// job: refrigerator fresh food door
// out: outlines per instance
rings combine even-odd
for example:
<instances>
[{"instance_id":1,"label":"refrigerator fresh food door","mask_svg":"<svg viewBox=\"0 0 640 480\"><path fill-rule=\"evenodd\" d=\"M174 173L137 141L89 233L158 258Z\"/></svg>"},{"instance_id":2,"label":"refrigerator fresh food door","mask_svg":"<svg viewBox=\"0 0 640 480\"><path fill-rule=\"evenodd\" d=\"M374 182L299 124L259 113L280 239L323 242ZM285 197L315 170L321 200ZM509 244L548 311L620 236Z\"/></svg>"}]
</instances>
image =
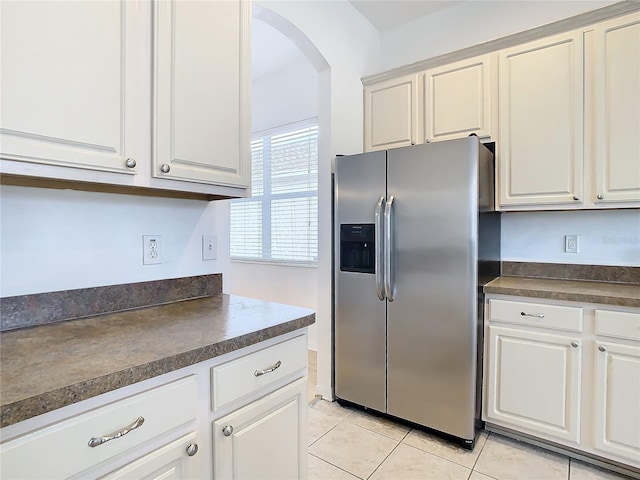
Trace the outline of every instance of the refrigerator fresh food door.
<instances>
[{"instance_id":1,"label":"refrigerator fresh food door","mask_svg":"<svg viewBox=\"0 0 640 480\"><path fill-rule=\"evenodd\" d=\"M388 303L388 352L387 381L389 414L465 439L474 439L476 372L477 261L478 161L479 142L475 137L397 149L388 151L388 196L394 198L391 214L394 250L390 251L394 301Z\"/></svg>"},{"instance_id":2,"label":"refrigerator fresh food door","mask_svg":"<svg viewBox=\"0 0 640 480\"><path fill-rule=\"evenodd\" d=\"M335 394L339 398L383 412L386 408L386 306L382 284L382 270L377 253L382 254L381 247L380 224L376 225L376 215L381 221L384 200L386 195L386 151L336 158L335 173L335 305ZM371 245L357 244L360 225L364 235L370 235L373 230L376 244L371 251ZM365 268L354 268L354 266L371 265L368 260L363 262L362 256L366 253L373 253L375 257L373 272Z\"/></svg>"}]
</instances>

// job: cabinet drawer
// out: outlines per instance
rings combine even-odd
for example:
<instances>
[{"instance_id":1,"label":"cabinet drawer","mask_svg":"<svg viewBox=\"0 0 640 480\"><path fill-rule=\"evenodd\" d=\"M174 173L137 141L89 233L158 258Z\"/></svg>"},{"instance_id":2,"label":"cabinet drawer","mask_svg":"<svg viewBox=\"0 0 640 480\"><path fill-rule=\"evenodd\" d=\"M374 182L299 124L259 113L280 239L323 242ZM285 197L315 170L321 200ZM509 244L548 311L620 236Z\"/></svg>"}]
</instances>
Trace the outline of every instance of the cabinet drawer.
<instances>
[{"instance_id":1,"label":"cabinet drawer","mask_svg":"<svg viewBox=\"0 0 640 480\"><path fill-rule=\"evenodd\" d=\"M161 435L168 431L195 419L197 411L197 391L195 377L191 376L172 383L141 393L58 423L18 438L0 446L0 458L3 478L21 479L66 478L72 476ZM90 439L114 434L129 426L140 417L144 417L144 423L122 436L93 447L88 446Z\"/></svg>"},{"instance_id":2,"label":"cabinet drawer","mask_svg":"<svg viewBox=\"0 0 640 480\"><path fill-rule=\"evenodd\" d=\"M640 340L640 313L623 312L604 310L595 310L596 326L596 334L606 336L622 338L636 340Z\"/></svg>"},{"instance_id":3,"label":"cabinet drawer","mask_svg":"<svg viewBox=\"0 0 640 480\"><path fill-rule=\"evenodd\" d=\"M217 410L244 396L269 385L297 371L302 374L307 365L307 341L306 336L300 336L257 352L212 368L212 409Z\"/></svg>"},{"instance_id":4,"label":"cabinet drawer","mask_svg":"<svg viewBox=\"0 0 640 480\"><path fill-rule=\"evenodd\" d=\"M488 317L490 321L512 323L567 331L582 332L583 328L583 308L541 304L513 301L509 301L489 299L489 313Z\"/></svg>"}]
</instances>

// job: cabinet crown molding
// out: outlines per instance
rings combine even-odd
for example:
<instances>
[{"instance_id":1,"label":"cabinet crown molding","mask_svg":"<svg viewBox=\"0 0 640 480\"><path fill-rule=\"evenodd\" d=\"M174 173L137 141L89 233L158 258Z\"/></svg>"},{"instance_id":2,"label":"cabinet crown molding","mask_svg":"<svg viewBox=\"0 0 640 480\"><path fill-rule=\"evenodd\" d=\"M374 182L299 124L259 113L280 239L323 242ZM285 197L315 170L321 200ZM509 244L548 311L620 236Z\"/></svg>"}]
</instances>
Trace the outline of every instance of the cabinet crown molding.
<instances>
[{"instance_id":1,"label":"cabinet crown molding","mask_svg":"<svg viewBox=\"0 0 640 480\"><path fill-rule=\"evenodd\" d=\"M417 73L425 70L511 47L548 36L590 26L596 23L635 12L640 12L640 2L636 1L625 0L608 6L514 34L448 53L399 67L383 72L361 78L362 84L366 86L402 76Z\"/></svg>"}]
</instances>

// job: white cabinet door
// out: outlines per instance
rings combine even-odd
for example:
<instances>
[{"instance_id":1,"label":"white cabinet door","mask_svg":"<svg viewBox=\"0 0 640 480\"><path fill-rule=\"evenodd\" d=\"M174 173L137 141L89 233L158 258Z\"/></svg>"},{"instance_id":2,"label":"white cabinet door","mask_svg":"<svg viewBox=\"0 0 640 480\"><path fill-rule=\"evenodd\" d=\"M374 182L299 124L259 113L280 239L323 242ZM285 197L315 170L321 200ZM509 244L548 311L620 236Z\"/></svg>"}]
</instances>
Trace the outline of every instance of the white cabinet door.
<instances>
[{"instance_id":1,"label":"white cabinet door","mask_svg":"<svg viewBox=\"0 0 640 480\"><path fill-rule=\"evenodd\" d=\"M491 69L491 55L485 55L428 70L423 75L423 82L424 116L423 120L424 130L424 137L428 142L464 137L474 132L478 137L485 138L492 136Z\"/></svg>"},{"instance_id":2,"label":"white cabinet door","mask_svg":"<svg viewBox=\"0 0 640 480\"><path fill-rule=\"evenodd\" d=\"M636 467L640 467L640 347L607 342L597 341L595 346L594 411L595 416L594 435L594 447L606 456L612 455L631 461Z\"/></svg>"},{"instance_id":3,"label":"white cabinet door","mask_svg":"<svg viewBox=\"0 0 640 480\"><path fill-rule=\"evenodd\" d=\"M488 353L487 403L485 420L532 434L539 434L550 439L561 439L579 445L581 350L579 337L547 334L511 328L489 326Z\"/></svg>"},{"instance_id":4,"label":"white cabinet door","mask_svg":"<svg viewBox=\"0 0 640 480\"><path fill-rule=\"evenodd\" d=\"M122 468L101 478L105 480L123 480L127 479L146 480L194 480L202 478L200 464L205 452L197 454L196 432L194 432L152 452ZM189 455L190 451L194 455Z\"/></svg>"},{"instance_id":5,"label":"white cabinet door","mask_svg":"<svg viewBox=\"0 0 640 480\"><path fill-rule=\"evenodd\" d=\"M417 139L418 125L418 74L413 74L364 87L364 152L406 146L423 142Z\"/></svg>"},{"instance_id":6,"label":"white cabinet door","mask_svg":"<svg viewBox=\"0 0 640 480\"><path fill-rule=\"evenodd\" d=\"M499 181L499 202L501 206L540 205L549 204L580 205L582 201L583 179L583 45L582 32L577 31L544 39L501 51L499 55L499 88L500 104L499 111L500 139L498 143Z\"/></svg>"},{"instance_id":7,"label":"white cabinet door","mask_svg":"<svg viewBox=\"0 0 640 480\"><path fill-rule=\"evenodd\" d=\"M127 158L139 159L144 139L140 132L141 99L148 94L149 89L139 46L149 21L136 1L121 0L104 2L71 1L9 1L0 3L1 31L1 117L0 157L5 159L118 172L135 173L132 160L127 166Z\"/></svg>"},{"instance_id":8,"label":"white cabinet door","mask_svg":"<svg viewBox=\"0 0 640 480\"><path fill-rule=\"evenodd\" d=\"M303 479L307 477L306 400L306 379L300 379L214 422L213 426L214 458L213 462L214 476L217 480L227 479L242 480L256 479L271 480Z\"/></svg>"},{"instance_id":9,"label":"white cabinet door","mask_svg":"<svg viewBox=\"0 0 640 480\"><path fill-rule=\"evenodd\" d=\"M175 1L159 0L155 8L154 118L153 175L157 177L233 186L248 187L250 183L250 97L250 2L241 0L225 1Z\"/></svg>"},{"instance_id":10,"label":"white cabinet door","mask_svg":"<svg viewBox=\"0 0 640 480\"><path fill-rule=\"evenodd\" d=\"M596 109L595 113L596 171L596 203L621 202L640 202L640 13L596 25L594 30L595 40L595 78L594 82Z\"/></svg>"}]
</instances>

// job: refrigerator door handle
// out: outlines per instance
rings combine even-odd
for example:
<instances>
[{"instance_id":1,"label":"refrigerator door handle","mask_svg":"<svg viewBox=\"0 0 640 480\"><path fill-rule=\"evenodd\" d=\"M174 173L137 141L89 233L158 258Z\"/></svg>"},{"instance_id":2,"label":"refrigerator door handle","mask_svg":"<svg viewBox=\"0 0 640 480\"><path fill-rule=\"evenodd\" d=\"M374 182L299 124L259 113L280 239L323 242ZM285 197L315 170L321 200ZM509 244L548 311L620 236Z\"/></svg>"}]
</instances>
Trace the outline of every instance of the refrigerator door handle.
<instances>
[{"instance_id":1,"label":"refrigerator door handle","mask_svg":"<svg viewBox=\"0 0 640 480\"><path fill-rule=\"evenodd\" d=\"M392 258L394 249L393 238L393 211L394 196L390 195L386 204L384 214L384 229L385 233L384 238L384 247L385 251L384 266L384 282L386 298L390 302L394 301L394 284Z\"/></svg>"},{"instance_id":2,"label":"refrigerator door handle","mask_svg":"<svg viewBox=\"0 0 640 480\"><path fill-rule=\"evenodd\" d=\"M384 272L383 274L384 260L383 256L384 252L383 223L383 211L385 200L384 196L380 196L376 206L375 213L375 275L377 295L380 301L385 301L385 295L383 282Z\"/></svg>"}]
</instances>

